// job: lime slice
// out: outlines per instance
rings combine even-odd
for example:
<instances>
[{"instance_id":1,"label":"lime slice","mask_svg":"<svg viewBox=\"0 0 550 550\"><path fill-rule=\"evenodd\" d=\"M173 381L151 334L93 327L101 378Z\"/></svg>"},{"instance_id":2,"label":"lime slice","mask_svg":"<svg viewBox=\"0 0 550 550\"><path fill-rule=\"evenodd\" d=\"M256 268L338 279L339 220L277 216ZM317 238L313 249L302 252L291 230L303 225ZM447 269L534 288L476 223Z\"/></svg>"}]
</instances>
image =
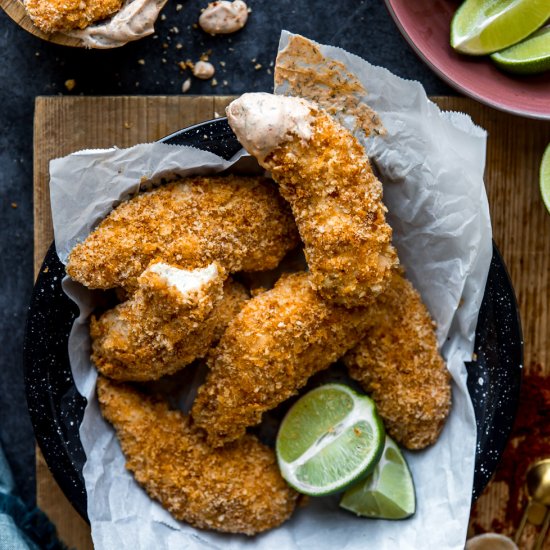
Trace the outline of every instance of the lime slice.
<instances>
[{"instance_id":1,"label":"lime slice","mask_svg":"<svg viewBox=\"0 0 550 550\"><path fill-rule=\"evenodd\" d=\"M491 53L508 47L524 39L544 24L550 16L550 0L466 0L459 8L455 14L451 23L451 45L455 50L472 55L481 55Z\"/></svg>"},{"instance_id":2,"label":"lime slice","mask_svg":"<svg viewBox=\"0 0 550 550\"><path fill-rule=\"evenodd\" d=\"M548 212L550 213L550 145L549 143L543 155L540 170L540 189L542 198Z\"/></svg>"},{"instance_id":3,"label":"lime slice","mask_svg":"<svg viewBox=\"0 0 550 550\"><path fill-rule=\"evenodd\" d=\"M385 434L383 424L378 415L373 401L368 397L357 393L347 386L339 384L327 384L310 391L298 400L288 412L282 422L277 436L276 447L277 458L282 475L293 488L302 493L313 496L327 495L344 489L352 483L364 477L373 471L381 455L384 446Z\"/></svg>"},{"instance_id":4,"label":"lime slice","mask_svg":"<svg viewBox=\"0 0 550 550\"><path fill-rule=\"evenodd\" d=\"M400 450L393 440L386 436L385 447L381 458L373 473L361 482L353 486L345 492L339 505L345 509L365 517L397 520L407 518L414 514L416 506L414 485L410 471Z\"/></svg>"},{"instance_id":5,"label":"lime slice","mask_svg":"<svg viewBox=\"0 0 550 550\"><path fill-rule=\"evenodd\" d=\"M550 27L544 27L527 38L523 41L517 44L491 55L492 60L500 67L504 70L515 73L524 74L531 74L543 72L550 69Z\"/></svg>"}]
</instances>

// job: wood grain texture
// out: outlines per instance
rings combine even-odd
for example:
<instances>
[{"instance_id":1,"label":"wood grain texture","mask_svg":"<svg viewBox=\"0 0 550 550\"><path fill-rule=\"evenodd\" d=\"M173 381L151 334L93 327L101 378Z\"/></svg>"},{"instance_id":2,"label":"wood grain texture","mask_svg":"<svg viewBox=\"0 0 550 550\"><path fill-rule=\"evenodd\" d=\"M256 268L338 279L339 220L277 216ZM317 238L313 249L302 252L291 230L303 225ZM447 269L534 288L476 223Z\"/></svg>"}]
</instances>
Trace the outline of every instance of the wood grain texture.
<instances>
[{"instance_id":1,"label":"wood grain texture","mask_svg":"<svg viewBox=\"0 0 550 550\"><path fill-rule=\"evenodd\" d=\"M67 36L61 33L46 34L34 25L20 0L0 0L0 6L15 23L28 32L46 41L61 45L73 47L85 47L80 39Z\"/></svg>"},{"instance_id":2,"label":"wood grain texture","mask_svg":"<svg viewBox=\"0 0 550 550\"><path fill-rule=\"evenodd\" d=\"M486 183L491 212L494 238L502 253L513 281L521 312L525 343L525 368L527 372L540 366L545 374L550 375L550 288L550 218L541 201L538 188L538 170L544 148L550 140L550 123L524 119L501 113L465 98L433 98L442 108L469 113L476 123L487 129L489 134L487 158ZM48 189L48 160L84 148L117 146L124 147L158 139L188 125L214 117L215 112L222 113L230 97L38 97L35 104L34 155L35 275L53 238ZM62 537L70 546L79 549L91 549L89 529L62 495L38 452L37 463L37 502L55 521ZM477 521L490 520L501 513L507 494L506 484L490 484L477 507Z\"/></svg>"}]
</instances>

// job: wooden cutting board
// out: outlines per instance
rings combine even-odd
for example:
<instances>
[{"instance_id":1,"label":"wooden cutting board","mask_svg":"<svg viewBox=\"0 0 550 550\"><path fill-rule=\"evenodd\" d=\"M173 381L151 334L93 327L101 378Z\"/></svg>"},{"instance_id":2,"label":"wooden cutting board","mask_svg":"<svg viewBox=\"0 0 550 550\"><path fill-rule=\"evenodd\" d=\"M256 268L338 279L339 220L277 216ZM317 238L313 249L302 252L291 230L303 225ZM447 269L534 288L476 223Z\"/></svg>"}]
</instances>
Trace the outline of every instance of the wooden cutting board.
<instances>
[{"instance_id":1,"label":"wooden cutting board","mask_svg":"<svg viewBox=\"0 0 550 550\"><path fill-rule=\"evenodd\" d=\"M525 369L527 373L537 365L550 377L550 241L550 216L544 209L538 190L538 169L544 148L550 141L550 122L528 120L501 113L466 98L439 97L434 99L443 109L465 112L489 132L486 178L495 240L503 255L513 281L520 307L525 341ZM80 149L112 146L127 147L138 143L156 140L179 129L221 114L231 98L222 96L182 97L38 97L35 104L34 133L34 264L36 276L44 256L53 238L48 187L48 161ZM37 503L56 524L60 535L68 546L80 550L92 548L89 528L70 505L53 479L41 455L37 451ZM507 494L504 487L490 485L485 499L477 507L477 522L487 523L499 513Z\"/></svg>"}]
</instances>

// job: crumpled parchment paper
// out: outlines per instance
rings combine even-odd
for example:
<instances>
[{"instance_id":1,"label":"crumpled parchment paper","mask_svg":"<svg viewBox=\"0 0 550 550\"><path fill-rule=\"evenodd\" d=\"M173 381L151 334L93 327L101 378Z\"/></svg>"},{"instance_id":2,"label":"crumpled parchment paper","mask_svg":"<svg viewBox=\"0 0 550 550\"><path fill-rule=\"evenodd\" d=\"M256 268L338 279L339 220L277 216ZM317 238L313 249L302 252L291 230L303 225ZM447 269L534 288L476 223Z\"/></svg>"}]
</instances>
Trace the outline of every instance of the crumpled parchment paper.
<instances>
[{"instance_id":1,"label":"crumpled parchment paper","mask_svg":"<svg viewBox=\"0 0 550 550\"><path fill-rule=\"evenodd\" d=\"M90 349L87 320L94 306L94 294L66 278L63 289L81 308L69 338L69 355L77 388L89 401L79 433L88 459L84 471L94 545L99 549L238 549L242 548L299 550L357 549L396 550L416 549L463 550L471 502L476 442L475 418L467 389L464 361L471 360L478 312L482 299L492 253L490 218L483 180L486 134L465 115L441 112L426 96L419 83L407 81L340 49L322 46L323 55L340 61L361 80L368 92L365 99L379 115L388 134L364 140L365 147L383 177L385 198L401 260L438 324L438 337L453 378L453 408L439 441L425 452L405 453L415 481L418 511L411 519L396 522L358 518L338 508L338 496L313 499L280 528L252 538L197 530L175 520L158 504L147 497L124 466L124 459L112 428L101 418L95 396L96 373L89 360ZM76 241L83 239L116 204L138 190L142 179L157 179L170 173L216 173L233 165L215 155L190 148L158 144L144 144L128 149L114 149L79 152L50 162L52 211L57 249L62 262ZM283 32L281 48L291 36Z\"/></svg>"}]
</instances>

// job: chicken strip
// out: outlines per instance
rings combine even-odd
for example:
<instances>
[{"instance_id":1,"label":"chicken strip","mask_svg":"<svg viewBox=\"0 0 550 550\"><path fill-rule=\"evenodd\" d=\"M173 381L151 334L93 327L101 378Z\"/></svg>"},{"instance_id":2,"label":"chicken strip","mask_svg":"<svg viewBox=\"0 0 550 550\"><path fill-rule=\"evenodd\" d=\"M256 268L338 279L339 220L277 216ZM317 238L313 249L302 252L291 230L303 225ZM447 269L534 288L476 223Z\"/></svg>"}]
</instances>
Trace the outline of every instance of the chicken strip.
<instances>
[{"instance_id":1,"label":"chicken strip","mask_svg":"<svg viewBox=\"0 0 550 550\"><path fill-rule=\"evenodd\" d=\"M450 376L445 364L439 353L432 319L420 297L409 281L395 272L389 286L370 309L371 324L364 339L344 357L344 361L351 377L358 381L375 402L389 434L398 442L410 449L420 449L432 444L437 440L450 410L451 400Z\"/></svg>"},{"instance_id":2,"label":"chicken strip","mask_svg":"<svg viewBox=\"0 0 550 550\"><path fill-rule=\"evenodd\" d=\"M159 262L151 265L138 279L138 289L129 300L108 311L97 320L92 318L90 328L92 343L92 360L101 373L116 380L129 381L140 381L155 380L165 375L172 374L198 358L205 356L212 344L219 339L228 323L239 311L248 297L243 286L228 280L224 288L225 272L214 263L205 268L188 271Z\"/></svg>"},{"instance_id":3,"label":"chicken strip","mask_svg":"<svg viewBox=\"0 0 550 550\"><path fill-rule=\"evenodd\" d=\"M280 187L281 194L290 204L303 242L313 285L326 299L347 307L366 305L385 288L390 279L392 270L398 263L397 253L391 243L392 231L385 219L386 208L382 202L382 185L374 175L363 148L352 134L316 105L303 99L260 93L244 94L227 108L229 123L243 146L270 172Z\"/></svg>"},{"instance_id":4,"label":"chicken strip","mask_svg":"<svg viewBox=\"0 0 550 550\"><path fill-rule=\"evenodd\" d=\"M314 373L326 368L361 340L369 321L367 308L346 308L324 301L312 287L308 273L300 273L283 276L271 290L262 293L248 301L240 312L228 326L217 347L211 352L208 362L210 369L205 382L200 388L191 413L196 424L207 431L209 443L216 446L240 438L248 427L260 423L263 414L296 393Z\"/></svg>"},{"instance_id":5,"label":"chicken strip","mask_svg":"<svg viewBox=\"0 0 550 550\"><path fill-rule=\"evenodd\" d=\"M137 284L137 278L155 258L188 269L204 267L215 261L228 272L265 270L275 268L286 252L295 247L299 241L297 231L288 206L281 198L272 182L263 178L235 176L202 177L196 176L140 194L114 210L85 241L75 246L70 255L66 270L72 278L90 288L108 289L121 286L132 292Z\"/></svg>"},{"instance_id":6,"label":"chicken strip","mask_svg":"<svg viewBox=\"0 0 550 550\"><path fill-rule=\"evenodd\" d=\"M103 416L114 426L127 462L126 466L151 498L158 500L175 518L198 528L251 535L276 527L290 517L297 503L298 494L287 485L280 474L273 451L261 443L253 436L247 435L240 440L221 449L213 449L208 446L202 431L191 424L189 418L180 411L170 411L166 403L158 402L126 385L118 384L100 377L97 386L99 402Z\"/></svg>"},{"instance_id":7,"label":"chicken strip","mask_svg":"<svg viewBox=\"0 0 550 550\"><path fill-rule=\"evenodd\" d=\"M24 5L34 25L47 34L85 28L97 21L103 20L117 12L121 9L124 0L25 0Z\"/></svg>"}]
</instances>

